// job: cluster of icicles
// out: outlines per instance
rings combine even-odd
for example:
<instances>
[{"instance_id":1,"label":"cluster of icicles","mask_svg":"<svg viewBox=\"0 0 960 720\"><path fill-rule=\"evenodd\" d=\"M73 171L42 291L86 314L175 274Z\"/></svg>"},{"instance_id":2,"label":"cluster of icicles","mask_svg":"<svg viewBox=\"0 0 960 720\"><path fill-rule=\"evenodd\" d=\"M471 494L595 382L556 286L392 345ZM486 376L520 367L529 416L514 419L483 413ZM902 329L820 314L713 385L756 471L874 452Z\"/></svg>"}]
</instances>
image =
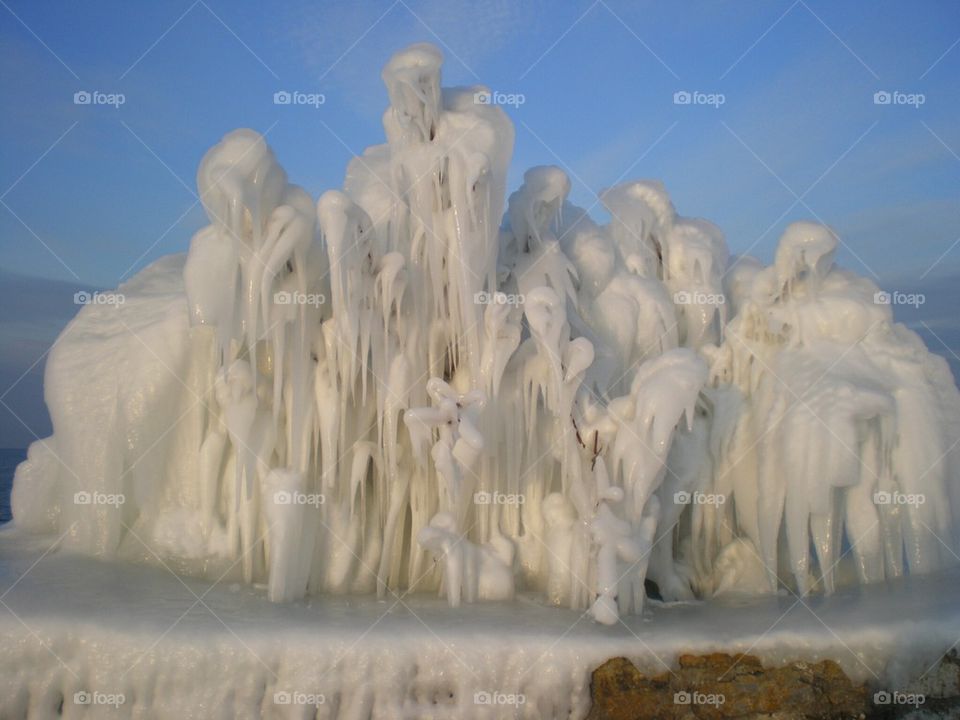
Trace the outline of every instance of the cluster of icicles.
<instances>
[{"instance_id":1,"label":"cluster of icicles","mask_svg":"<svg viewBox=\"0 0 960 720\"><path fill-rule=\"evenodd\" d=\"M477 88L440 89L441 53L419 44L394 55L382 73L391 101L384 118L387 141L351 161L343 191L331 190L314 201L289 181L262 137L249 129L231 132L202 159L197 184L212 224L194 236L183 274L191 321L190 340L205 366L196 385L204 399L200 436L177 453L195 453L200 554L236 564L245 582L266 583L271 600L291 600L315 593L438 591L451 603L509 599L518 591L540 592L553 604L587 610L603 624L642 610L649 579L666 601L741 592L832 590L838 582L871 582L945 566L958 543L960 457L951 445L960 434L960 398L946 367L875 298L876 286L834 266L836 234L819 224L795 223L785 231L770 268L749 257L730 258L720 229L707 221L678 217L661 183L627 181L598 196L613 220L602 227L566 200L571 183L559 167L534 167L503 207L514 128L499 107L474 102Z\"/></svg>"}]
</instances>

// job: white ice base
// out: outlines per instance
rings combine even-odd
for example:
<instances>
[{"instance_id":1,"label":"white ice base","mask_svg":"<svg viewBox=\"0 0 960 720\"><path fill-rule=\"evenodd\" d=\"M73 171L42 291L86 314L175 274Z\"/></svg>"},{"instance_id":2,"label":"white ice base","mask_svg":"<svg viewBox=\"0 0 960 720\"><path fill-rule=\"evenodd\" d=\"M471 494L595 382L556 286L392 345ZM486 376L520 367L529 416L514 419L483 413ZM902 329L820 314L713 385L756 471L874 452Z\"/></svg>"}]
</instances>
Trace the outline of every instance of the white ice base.
<instances>
[{"instance_id":1,"label":"white ice base","mask_svg":"<svg viewBox=\"0 0 960 720\"><path fill-rule=\"evenodd\" d=\"M960 638L960 571L803 600L790 596L667 606L651 602L647 614L608 628L577 612L545 607L530 595L508 604L494 603L452 610L437 598L421 596L388 599L333 597L292 604L270 604L263 589L179 579L161 567L110 564L54 551L37 562L52 541L25 537L6 529L0 537L0 716L40 718L61 717L256 718L582 717L589 708L590 671L611 657L627 656L644 671L661 672L681 654L720 651L758 655L766 664L832 658L853 678L892 688L922 673ZM475 693L525 696L524 706L475 704ZM96 703L124 697L119 709L107 704L76 705L75 692L98 693ZM283 691L302 702L322 695L319 706L274 703Z\"/></svg>"}]
</instances>

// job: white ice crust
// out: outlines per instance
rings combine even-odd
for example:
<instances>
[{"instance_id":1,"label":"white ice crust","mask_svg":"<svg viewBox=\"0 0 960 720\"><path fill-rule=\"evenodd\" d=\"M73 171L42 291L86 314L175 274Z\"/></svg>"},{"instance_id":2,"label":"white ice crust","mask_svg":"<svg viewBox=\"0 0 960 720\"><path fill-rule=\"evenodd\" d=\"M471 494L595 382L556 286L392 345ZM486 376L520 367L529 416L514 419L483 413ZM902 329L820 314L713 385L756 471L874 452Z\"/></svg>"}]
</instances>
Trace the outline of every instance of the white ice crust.
<instances>
[{"instance_id":1,"label":"white ice crust","mask_svg":"<svg viewBox=\"0 0 960 720\"><path fill-rule=\"evenodd\" d=\"M955 600L960 584L958 570L892 580L882 593L850 588L800 602L790 595L714 599L708 603L648 603L643 616L624 616L614 628L594 623L580 611L558 608L545 611L536 593L523 593L515 599L450 608L442 598L421 594L385 598L325 595L297 603L269 603L258 588L175 576L162 567L122 564L49 551L49 539L17 537L5 530L0 533L0 584L14 588L2 598L7 607L0 615L0 715L5 718L149 718L153 720L394 720L398 719L501 720L586 717L590 707L590 672L610 658L627 657L648 677L676 671L679 654L728 653L732 675L741 653L757 656L767 667L832 659L854 680L877 690L958 693L955 665L945 664L941 674L933 666L960 634L960 611ZM75 703L77 692L117 704ZM497 693L501 703L482 702Z\"/></svg>"}]
</instances>

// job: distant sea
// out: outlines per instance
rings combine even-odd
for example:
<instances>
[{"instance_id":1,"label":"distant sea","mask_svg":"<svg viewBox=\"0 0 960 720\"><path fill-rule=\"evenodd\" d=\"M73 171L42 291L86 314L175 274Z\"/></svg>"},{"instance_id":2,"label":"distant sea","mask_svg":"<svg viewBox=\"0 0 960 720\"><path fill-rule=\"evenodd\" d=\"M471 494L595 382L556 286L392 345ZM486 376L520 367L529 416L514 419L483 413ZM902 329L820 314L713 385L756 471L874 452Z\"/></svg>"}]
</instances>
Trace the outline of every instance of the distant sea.
<instances>
[{"instance_id":1,"label":"distant sea","mask_svg":"<svg viewBox=\"0 0 960 720\"><path fill-rule=\"evenodd\" d=\"M14 473L18 464L26 459L27 449L0 449L0 524L11 520L11 513L10 498Z\"/></svg>"}]
</instances>

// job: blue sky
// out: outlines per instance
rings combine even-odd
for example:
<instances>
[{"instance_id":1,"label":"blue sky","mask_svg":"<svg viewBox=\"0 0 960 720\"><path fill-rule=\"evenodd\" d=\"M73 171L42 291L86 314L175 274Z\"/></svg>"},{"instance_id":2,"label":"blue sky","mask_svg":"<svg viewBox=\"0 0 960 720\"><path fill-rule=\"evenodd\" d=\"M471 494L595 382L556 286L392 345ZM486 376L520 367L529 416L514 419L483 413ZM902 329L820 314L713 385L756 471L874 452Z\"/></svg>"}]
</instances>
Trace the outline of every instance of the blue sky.
<instances>
[{"instance_id":1,"label":"blue sky","mask_svg":"<svg viewBox=\"0 0 960 720\"><path fill-rule=\"evenodd\" d=\"M602 0L565 3L455 0L276 3L212 0L148 3L1 1L0 6L0 90L6 100L0 120L0 279L7 291L0 322L0 446L18 446L49 429L39 400L43 352L74 311L72 293L83 286L111 287L161 255L184 250L205 219L193 193L196 167L204 151L232 128L248 126L265 133L292 180L315 195L340 184L350 155L382 141L381 115L387 102L379 70L393 51L414 41L433 41L445 52L444 85L485 84L499 92L524 94L522 106L507 108L517 127L511 188L530 165L558 164L572 176L572 201L589 208L597 191L625 178L662 178L682 214L710 218L724 230L732 252L750 252L769 262L779 234L790 221L809 217L830 223L844 238L838 261L891 289L926 289L928 303L904 318L955 364L960 341L955 315L960 248L960 4L953 2L824 2L820 0L649 2ZM274 105L273 94L281 90L322 93L327 101L319 107ZM74 104L77 91L124 94L121 107ZM723 105L676 105L677 91L723 94ZM923 104L874 104L878 90L922 97Z\"/></svg>"}]
</instances>

